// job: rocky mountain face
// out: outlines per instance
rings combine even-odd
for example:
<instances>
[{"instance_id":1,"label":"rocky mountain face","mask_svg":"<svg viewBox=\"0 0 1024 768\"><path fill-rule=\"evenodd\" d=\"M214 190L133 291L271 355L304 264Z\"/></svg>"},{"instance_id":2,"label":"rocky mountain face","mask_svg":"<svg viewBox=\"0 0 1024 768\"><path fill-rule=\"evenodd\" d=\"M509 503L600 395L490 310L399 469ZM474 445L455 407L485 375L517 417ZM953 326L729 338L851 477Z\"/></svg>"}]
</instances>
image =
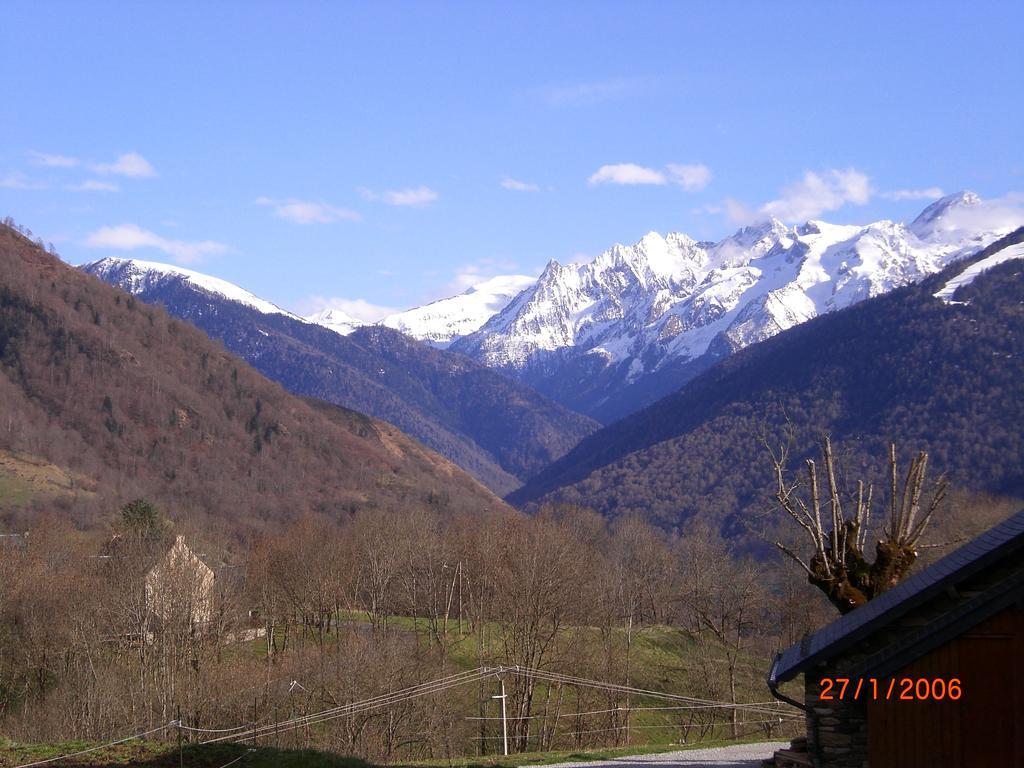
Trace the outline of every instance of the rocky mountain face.
<instances>
[{"instance_id":1,"label":"rocky mountain face","mask_svg":"<svg viewBox=\"0 0 1024 768\"><path fill-rule=\"evenodd\" d=\"M355 327L340 313L321 315L318 324L294 315L225 281L169 265L121 259L102 259L81 269L148 302L164 306L172 315L192 323L291 392L331 402L388 421L463 468L493 490L504 495L520 485L523 480L563 454L598 426L593 420L573 412L531 389L466 357L437 349L383 326Z\"/></svg>"},{"instance_id":2,"label":"rocky mountain face","mask_svg":"<svg viewBox=\"0 0 1024 768\"><path fill-rule=\"evenodd\" d=\"M571 408L608 423L672 391L721 358L815 317L914 282L985 246L1020 222L992 223L979 196L966 192L944 198L927 207L910 225L885 220L864 226L842 226L814 220L793 228L773 219L741 230L718 242L697 242L683 234L649 234L633 246L616 245L589 263L564 265L551 261L540 277L476 331L453 341L451 348L527 383Z\"/></svg>"}]
</instances>

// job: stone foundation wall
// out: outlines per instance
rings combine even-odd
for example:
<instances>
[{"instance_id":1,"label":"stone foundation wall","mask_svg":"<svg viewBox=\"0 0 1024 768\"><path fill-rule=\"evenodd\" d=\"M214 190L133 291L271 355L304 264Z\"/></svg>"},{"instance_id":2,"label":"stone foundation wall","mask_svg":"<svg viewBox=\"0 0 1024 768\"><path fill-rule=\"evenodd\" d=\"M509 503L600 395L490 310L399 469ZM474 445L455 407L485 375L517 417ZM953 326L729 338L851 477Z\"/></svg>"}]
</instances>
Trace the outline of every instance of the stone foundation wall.
<instances>
[{"instance_id":1,"label":"stone foundation wall","mask_svg":"<svg viewBox=\"0 0 1024 768\"><path fill-rule=\"evenodd\" d=\"M808 672L805 676L805 701L815 715L807 715L808 752L817 768L868 768L868 727L866 705L862 702L836 700L834 687L832 691L833 700L820 700L820 680L824 677L833 677L843 673L834 670L822 669L815 672Z\"/></svg>"}]
</instances>

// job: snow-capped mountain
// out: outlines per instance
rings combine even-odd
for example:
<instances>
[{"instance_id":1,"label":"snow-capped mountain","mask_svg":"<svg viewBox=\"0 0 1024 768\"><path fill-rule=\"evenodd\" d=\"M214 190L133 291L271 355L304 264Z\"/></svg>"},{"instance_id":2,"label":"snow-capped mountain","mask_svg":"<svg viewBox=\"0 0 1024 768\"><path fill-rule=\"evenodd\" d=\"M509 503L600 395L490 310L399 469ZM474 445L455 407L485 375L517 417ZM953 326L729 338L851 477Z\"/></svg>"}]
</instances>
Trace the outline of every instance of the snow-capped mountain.
<instances>
[{"instance_id":1,"label":"snow-capped mountain","mask_svg":"<svg viewBox=\"0 0 1024 768\"><path fill-rule=\"evenodd\" d=\"M329 308L304 318L308 322L322 326L344 336L351 333L360 327L368 324L358 320L342 310L334 308Z\"/></svg>"},{"instance_id":2,"label":"snow-capped mountain","mask_svg":"<svg viewBox=\"0 0 1024 768\"><path fill-rule=\"evenodd\" d=\"M501 311L520 292L535 282L535 278L519 275L495 277L474 285L461 294L389 315L376 323L368 323L357 319L338 309L326 309L304 319L344 335L348 335L358 328L370 325L380 325L394 329L439 348L446 348L456 339L477 331L492 317Z\"/></svg>"},{"instance_id":3,"label":"snow-capped mountain","mask_svg":"<svg viewBox=\"0 0 1024 768\"><path fill-rule=\"evenodd\" d=\"M515 296L535 282L535 278L519 275L496 277L474 285L461 294L387 316L379 323L441 348L447 347L454 339L468 335L478 330L492 317L504 309Z\"/></svg>"},{"instance_id":4,"label":"snow-capped mountain","mask_svg":"<svg viewBox=\"0 0 1024 768\"><path fill-rule=\"evenodd\" d=\"M699 242L682 233L650 233L633 245L615 245L589 263L564 265L552 260L539 277L503 276L484 281L461 294L388 316L378 323L440 348L449 348L525 382L568 407L607 422L635 410L672 391L719 358L818 316L915 281L982 247L1024 222L1017 213L995 210L973 193L963 192L934 202L909 224L885 220L862 226L810 221L792 228L775 219L742 228L719 242ZM279 314L328 328L345 337L366 324L335 308L301 319L231 283L167 264L106 258L85 269L136 294L149 287L180 281L269 314Z\"/></svg>"},{"instance_id":5,"label":"snow-capped mountain","mask_svg":"<svg viewBox=\"0 0 1024 768\"><path fill-rule=\"evenodd\" d=\"M163 263L113 257L108 257L80 267L85 271L111 284L117 285L128 292L136 295L168 282L183 282L191 286L257 310L264 314L280 314L296 319L303 319L269 302L228 281L173 265Z\"/></svg>"},{"instance_id":6,"label":"snow-capped mountain","mask_svg":"<svg viewBox=\"0 0 1024 768\"><path fill-rule=\"evenodd\" d=\"M616 245L589 263L564 265L552 260L539 278L476 332L453 342L452 349L524 380L573 408L605 419L621 415L680 385L687 377L681 367L745 347L812 318L915 281L984 246L1012 229L1011 222L999 230L980 228L983 201L974 193L964 192L933 202L910 225L885 220L864 226L839 226L816 220L792 228L775 219L742 229L718 243L698 242L683 234L649 234L633 246ZM637 385L640 392L652 375L663 381L637 401L610 404L620 391Z\"/></svg>"}]
</instances>

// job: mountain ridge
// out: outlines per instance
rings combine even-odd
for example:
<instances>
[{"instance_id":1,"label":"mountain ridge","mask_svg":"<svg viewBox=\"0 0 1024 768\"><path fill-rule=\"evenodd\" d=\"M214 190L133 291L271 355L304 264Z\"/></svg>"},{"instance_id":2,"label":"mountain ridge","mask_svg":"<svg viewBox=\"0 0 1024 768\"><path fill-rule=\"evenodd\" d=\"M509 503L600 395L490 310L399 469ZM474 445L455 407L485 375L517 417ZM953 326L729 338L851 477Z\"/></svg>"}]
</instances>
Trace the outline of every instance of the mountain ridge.
<instances>
[{"instance_id":1,"label":"mountain ridge","mask_svg":"<svg viewBox=\"0 0 1024 768\"><path fill-rule=\"evenodd\" d=\"M528 388L461 355L431 347L384 326L362 326L342 334L286 312L264 312L250 304L236 302L196 280L163 269L143 279L138 261L105 258L81 268L107 282L133 291L143 300L162 304L173 314L196 325L292 392L341 405L388 421L454 461L497 492L506 493L596 428L596 422L571 411Z\"/></svg>"}]
</instances>

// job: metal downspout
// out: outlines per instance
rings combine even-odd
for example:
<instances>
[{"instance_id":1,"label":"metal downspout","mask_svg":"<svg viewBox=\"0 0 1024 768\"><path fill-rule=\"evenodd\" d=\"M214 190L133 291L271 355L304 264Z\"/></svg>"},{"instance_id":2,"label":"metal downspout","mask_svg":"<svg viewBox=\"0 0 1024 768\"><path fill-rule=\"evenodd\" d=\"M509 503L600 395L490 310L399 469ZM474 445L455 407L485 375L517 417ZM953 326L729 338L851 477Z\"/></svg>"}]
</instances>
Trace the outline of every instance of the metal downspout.
<instances>
[{"instance_id":1,"label":"metal downspout","mask_svg":"<svg viewBox=\"0 0 1024 768\"><path fill-rule=\"evenodd\" d=\"M791 705L805 712L810 722L810 726L813 730L814 753L813 758L815 765L821 765L821 759L818 720L818 715L811 706L790 697L778 690L778 681L776 675L777 665L781 657L781 653L776 653L769 671L766 682L772 696L778 700Z\"/></svg>"}]
</instances>

